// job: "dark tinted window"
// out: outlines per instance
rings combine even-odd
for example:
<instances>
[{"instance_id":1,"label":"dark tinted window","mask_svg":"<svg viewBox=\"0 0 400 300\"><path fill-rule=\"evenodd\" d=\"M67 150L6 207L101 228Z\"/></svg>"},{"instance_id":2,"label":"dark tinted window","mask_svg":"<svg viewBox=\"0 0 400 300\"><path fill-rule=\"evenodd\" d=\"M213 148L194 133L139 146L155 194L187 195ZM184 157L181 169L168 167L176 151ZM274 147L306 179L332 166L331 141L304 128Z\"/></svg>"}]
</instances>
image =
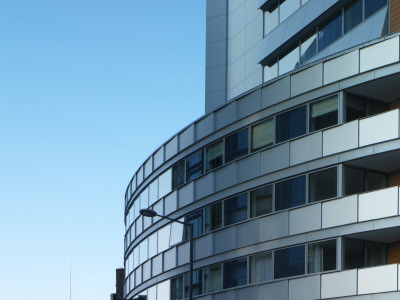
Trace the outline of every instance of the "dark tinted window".
<instances>
[{"instance_id":1,"label":"dark tinted window","mask_svg":"<svg viewBox=\"0 0 400 300\"><path fill-rule=\"evenodd\" d=\"M247 193L246 193L231 198L226 200L225 200L224 204L225 220L224 225L227 226L247 219Z\"/></svg>"},{"instance_id":2,"label":"dark tinted window","mask_svg":"<svg viewBox=\"0 0 400 300\"><path fill-rule=\"evenodd\" d=\"M318 35L318 47L319 51L321 51L342 36L342 15L341 11L334 16L326 23L322 26L320 27Z\"/></svg>"},{"instance_id":3,"label":"dark tinted window","mask_svg":"<svg viewBox=\"0 0 400 300\"><path fill-rule=\"evenodd\" d=\"M185 183L185 160L182 160L172 168L172 188L174 189Z\"/></svg>"},{"instance_id":4,"label":"dark tinted window","mask_svg":"<svg viewBox=\"0 0 400 300\"><path fill-rule=\"evenodd\" d=\"M346 94L346 122L348 122L362 118L366 116L366 109L365 100L362 98L358 96L350 94Z\"/></svg>"},{"instance_id":5,"label":"dark tinted window","mask_svg":"<svg viewBox=\"0 0 400 300\"><path fill-rule=\"evenodd\" d=\"M251 203L251 217L255 217L270 213L272 212L272 185L264 187L263 187L259 189L255 190L250 193Z\"/></svg>"},{"instance_id":6,"label":"dark tinted window","mask_svg":"<svg viewBox=\"0 0 400 300\"><path fill-rule=\"evenodd\" d=\"M224 142L220 141L206 148L206 171L209 171L218 167L222 165L223 163L223 143Z\"/></svg>"},{"instance_id":7,"label":"dark tinted window","mask_svg":"<svg viewBox=\"0 0 400 300\"><path fill-rule=\"evenodd\" d=\"M322 272L326 271L335 270L336 268L336 239L328 241L310 244L308 246L308 273Z\"/></svg>"},{"instance_id":8,"label":"dark tinted window","mask_svg":"<svg viewBox=\"0 0 400 300\"><path fill-rule=\"evenodd\" d=\"M365 18L367 18L379 10L386 5L387 5L387 0L365 0Z\"/></svg>"},{"instance_id":9,"label":"dark tinted window","mask_svg":"<svg viewBox=\"0 0 400 300\"><path fill-rule=\"evenodd\" d=\"M275 210L277 211L305 204L306 192L306 179L305 175L297 177L282 182L276 183L275 188Z\"/></svg>"},{"instance_id":10,"label":"dark tinted window","mask_svg":"<svg viewBox=\"0 0 400 300\"><path fill-rule=\"evenodd\" d=\"M362 22L363 17L362 16L362 0L353 1L353 2L344 8L344 30L345 34L347 32Z\"/></svg>"},{"instance_id":11,"label":"dark tinted window","mask_svg":"<svg viewBox=\"0 0 400 300\"><path fill-rule=\"evenodd\" d=\"M336 197L337 195L337 167L332 168L309 174L309 202L314 202Z\"/></svg>"},{"instance_id":12,"label":"dark tinted window","mask_svg":"<svg viewBox=\"0 0 400 300\"><path fill-rule=\"evenodd\" d=\"M220 202L213 205L209 206L205 208L205 214L204 218L205 226L205 231L206 233L217 229L222 227L222 202Z\"/></svg>"},{"instance_id":13,"label":"dark tinted window","mask_svg":"<svg viewBox=\"0 0 400 300\"><path fill-rule=\"evenodd\" d=\"M333 95L333 96L314 102L310 104L310 132L318 130L338 124L338 95Z\"/></svg>"},{"instance_id":14,"label":"dark tinted window","mask_svg":"<svg viewBox=\"0 0 400 300\"><path fill-rule=\"evenodd\" d=\"M193 296L197 296L202 294L203 284L202 273L203 275L202 269L193 271L193 275L192 280L193 278L192 287L192 294ZM189 273L185 273L184 278L185 276L185 299L187 299L189 294L188 292L189 286Z\"/></svg>"},{"instance_id":15,"label":"dark tinted window","mask_svg":"<svg viewBox=\"0 0 400 300\"><path fill-rule=\"evenodd\" d=\"M364 192L365 188L365 186L364 171L359 169L349 167L345 167L345 195L351 195Z\"/></svg>"},{"instance_id":16,"label":"dark tinted window","mask_svg":"<svg viewBox=\"0 0 400 300\"><path fill-rule=\"evenodd\" d=\"M193 180L203 174L203 151L201 150L194 153L188 157L186 159L186 181L190 181Z\"/></svg>"},{"instance_id":17,"label":"dark tinted window","mask_svg":"<svg viewBox=\"0 0 400 300\"><path fill-rule=\"evenodd\" d=\"M225 138L225 158L226 162L229 162L245 155L248 154L248 132L247 128L233 134Z\"/></svg>"},{"instance_id":18,"label":"dark tinted window","mask_svg":"<svg viewBox=\"0 0 400 300\"><path fill-rule=\"evenodd\" d=\"M185 217L185 222L188 223L193 224L193 233L194 237L196 237L202 234L202 210L200 210L190 215ZM189 240L190 238L190 231L188 226L185 226L184 229L184 238L185 240Z\"/></svg>"},{"instance_id":19,"label":"dark tinted window","mask_svg":"<svg viewBox=\"0 0 400 300\"><path fill-rule=\"evenodd\" d=\"M276 117L276 139L278 143L294 138L298 136L306 134L306 106L302 106L298 108L281 114Z\"/></svg>"},{"instance_id":20,"label":"dark tinted window","mask_svg":"<svg viewBox=\"0 0 400 300\"><path fill-rule=\"evenodd\" d=\"M171 300L179 300L183 299L183 276L179 276L171 280Z\"/></svg>"},{"instance_id":21,"label":"dark tinted window","mask_svg":"<svg viewBox=\"0 0 400 300\"><path fill-rule=\"evenodd\" d=\"M247 258L242 258L244 259L239 259L237 260L224 263L223 273L223 288L225 289L233 287L235 287L247 284Z\"/></svg>"},{"instance_id":22,"label":"dark tinted window","mask_svg":"<svg viewBox=\"0 0 400 300\"><path fill-rule=\"evenodd\" d=\"M360 268L364 267L364 260L365 256L364 249L364 242L355 240L345 240L345 269L351 269Z\"/></svg>"},{"instance_id":23,"label":"dark tinted window","mask_svg":"<svg viewBox=\"0 0 400 300\"><path fill-rule=\"evenodd\" d=\"M305 245L279 250L275 251L274 260L274 278L276 279L294 276L300 275L305 273Z\"/></svg>"}]
</instances>

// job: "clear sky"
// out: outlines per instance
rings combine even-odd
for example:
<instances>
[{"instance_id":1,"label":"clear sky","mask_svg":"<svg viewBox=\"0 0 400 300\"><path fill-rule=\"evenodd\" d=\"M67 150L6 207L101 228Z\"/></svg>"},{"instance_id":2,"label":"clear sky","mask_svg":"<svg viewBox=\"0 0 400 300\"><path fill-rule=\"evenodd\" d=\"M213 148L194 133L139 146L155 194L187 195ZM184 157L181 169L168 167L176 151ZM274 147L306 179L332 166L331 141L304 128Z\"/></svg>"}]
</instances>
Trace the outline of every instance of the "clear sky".
<instances>
[{"instance_id":1,"label":"clear sky","mask_svg":"<svg viewBox=\"0 0 400 300\"><path fill-rule=\"evenodd\" d=\"M72 300L92 300L109 299L109 294L115 290L115 268L123 266L123 209L125 189L131 177L140 165L154 150L175 133L204 113L205 23L205 0L0 0L0 267L0 299L15 300L69 300L69 270L72 261Z\"/></svg>"}]
</instances>

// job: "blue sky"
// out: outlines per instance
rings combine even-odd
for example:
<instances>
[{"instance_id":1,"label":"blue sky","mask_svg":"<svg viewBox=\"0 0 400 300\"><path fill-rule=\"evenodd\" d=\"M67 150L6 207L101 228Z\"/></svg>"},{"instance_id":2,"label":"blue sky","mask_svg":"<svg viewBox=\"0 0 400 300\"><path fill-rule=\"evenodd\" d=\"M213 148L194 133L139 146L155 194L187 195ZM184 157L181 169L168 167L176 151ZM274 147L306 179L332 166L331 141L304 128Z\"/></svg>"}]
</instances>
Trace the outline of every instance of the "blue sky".
<instances>
[{"instance_id":1,"label":"blue sky","mask_svg":"<svg viewBox=\"0 0 400 300\"><path fill-rule=\"evenodd\" d=\"M69 299L69 269L72 261L72 300L109 299L109 294L115 290L115 268L123 266L123 206L125 189L132 175L140 165L154 150L175 133L204 113L205 17L205 0L15 0L0 0L0 286L0 299L23 300Z\"/></svg>"}]
</instances>

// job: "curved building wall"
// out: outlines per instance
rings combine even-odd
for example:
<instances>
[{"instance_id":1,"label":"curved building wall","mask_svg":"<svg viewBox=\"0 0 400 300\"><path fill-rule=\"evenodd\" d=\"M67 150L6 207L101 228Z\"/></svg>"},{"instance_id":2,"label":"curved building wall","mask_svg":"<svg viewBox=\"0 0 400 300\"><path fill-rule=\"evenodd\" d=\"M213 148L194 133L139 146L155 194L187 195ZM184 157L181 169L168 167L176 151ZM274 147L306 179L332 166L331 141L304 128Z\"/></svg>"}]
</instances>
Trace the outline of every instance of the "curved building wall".
<instances>
[{"instance_id":1,"label":"curved building wall","mask_svg":"<svg viewBox=\"0 0 400 300\"><path fill-rule=\"evenodd\" d=\"M221 102L207 114L184 129L155 151L136 173L127 189L125 200L125 266L126 270L125 289L126 299L145 294L151 300L187 298L187 278L189 255L188 234L181 225L159 218L145 218L139 215L139 209L150 208L162 215L192 223L195 229L194 296L203 299L327 299L379 294L380 299L399 297L400 229L399 201L400 169L399 109L400 105L400 41L397 33L376 39L371 33L366 41L313 59L289 72L253 86L228 103ZM277 4L272 1L237 1L216 1L208 5L208 23L230 24L221 30L227 32L244 18L232 18L233 12L244 6L245 18L266 17L262 10ZM334 6L325 6L309 29L328 18L324 13L341 9L342 15L349 1L326 1ZM303 9L312 7L317 1L300 1L299 8L275 27L283 26L285 22L295 22L295 16ZM386 5L367 18L362 17L358 26L363 27L372 17L380 20L378 16L390 10L390 6ZM219 41L226 44L229 56L238 48L230 43L230 35ZM225 94L229 94L229 75L225 82ZM226 59L225 70L231 68Z\"/></svg>"}]
</instances>

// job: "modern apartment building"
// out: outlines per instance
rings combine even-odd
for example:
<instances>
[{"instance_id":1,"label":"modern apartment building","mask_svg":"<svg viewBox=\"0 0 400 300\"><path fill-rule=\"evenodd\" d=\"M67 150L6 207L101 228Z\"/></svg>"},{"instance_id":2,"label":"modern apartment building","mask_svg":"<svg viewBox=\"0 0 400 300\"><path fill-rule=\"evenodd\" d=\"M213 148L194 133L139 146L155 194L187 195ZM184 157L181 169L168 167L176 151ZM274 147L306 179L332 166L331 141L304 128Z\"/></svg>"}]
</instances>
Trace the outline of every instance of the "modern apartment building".
<instances>
[{"instance_id":1,"label":"modern apartment building","mask_svg":"<svg viewBox=\"0 0 400 300\"><path fill-rule=\"evenodd\" d=\"M399 212L400 158L400 0L207 0L207 14L205 115L183 129L152 153L135 174L128 186L125 199L125 275L124 296L129 299L145 294L149 300L177 300L188 298L189 243L187 231L180 225L158 217L146 218L139 214L139 209L150 208L160 215L194 224L194 251L193 296L200 300L244 299L253 300L372 299L400 299L400 216Z\"/></svg>"}]
</instances>

